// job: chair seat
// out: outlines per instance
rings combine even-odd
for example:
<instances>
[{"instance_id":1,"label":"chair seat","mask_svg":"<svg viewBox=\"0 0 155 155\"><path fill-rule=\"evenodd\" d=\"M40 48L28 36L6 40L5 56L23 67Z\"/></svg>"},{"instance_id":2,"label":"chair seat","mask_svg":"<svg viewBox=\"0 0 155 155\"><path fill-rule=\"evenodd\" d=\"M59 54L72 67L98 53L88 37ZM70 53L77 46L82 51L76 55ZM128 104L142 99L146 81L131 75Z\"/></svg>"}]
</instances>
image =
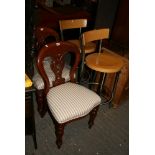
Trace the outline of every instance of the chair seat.
<instances>
[{"instance_id":1,"label":"chair seat","mask_svg":"<svg viewBox=\"0 0 155 155\"><path fill-rule=\"evenodd\" d=\"M32 79L33 80L33 84L35 88L39 90L44 89L44 84L43 80L38 72L39 71L35 71L35 73ZM55 80L55 76L53 72L50 68L50 65L48 61L47 60L44 64L45 70L49 79L50 85L51 88L53 85L53 81ZM62 72L62 77L66 79L65 80L66 82L70 80L69 74L70 72L70 66L66 65L65 66Z\"/></svg>"},{"instance_id":2,"label":"chair seat","mask_svg":"<svg viewBox=\"0 0 155 155\"><path fill-rule=\"evenodd\" d=\"M86 44L84 48L86 54L90 53L95 52L96 48L96 44L93 42L90 42L86 43Z\"/></svg>"},{"instance_id":3,"label":"chair seat","mask_svg":"<svg viewBox=\"0 0 155 155\"><path fill-rule=\"evenodd\" d=\"M96 46L97 45L93 42L89 42L88 44L87 42L84 48L86 54L90 53L95 52ZM67 40L70 42L76 45L80 48L80 44L79 40Z\"/></svg>"},{"instance_id":4,"label":"chair seat","mask_svg":"<svg viewBox=\"0 0 155 155\"><path fill-rule=\"evenodd\" d=\"M124 63L123 62L121 58L115 57L117 56L109 52L104 52L103 50L103 53L97 53L89 54L86 58L86 65L90 68L96 71L107 73L115 73L119 71L120 71L123 66Z\"/></svg>"},{"instance_id":5,"label":"chair seat","mask_svg":"<svg viewBox=\"0 0 155 155\"><path fill-rule=\"evenodd\" d=\"M94 107L98 106L101 102L101 98L94 92L90 90L85 87L74 83L68 82L61 85L54 87L50 89L47 95L47 100L49 108L51 112L59 124L60 123L64 123L77 118L87 115Z\"/></svg>"},{"instance_id":6,"label":"chair seat","mask_svg":"<svg viewBox=\"0 0 155 155\"><path fill-rule=\"evenodd\" d=\"M67 40L70 42L74 44L79 48L80 48L80 44L79 40Z\"/></svg>"}]
</instances>

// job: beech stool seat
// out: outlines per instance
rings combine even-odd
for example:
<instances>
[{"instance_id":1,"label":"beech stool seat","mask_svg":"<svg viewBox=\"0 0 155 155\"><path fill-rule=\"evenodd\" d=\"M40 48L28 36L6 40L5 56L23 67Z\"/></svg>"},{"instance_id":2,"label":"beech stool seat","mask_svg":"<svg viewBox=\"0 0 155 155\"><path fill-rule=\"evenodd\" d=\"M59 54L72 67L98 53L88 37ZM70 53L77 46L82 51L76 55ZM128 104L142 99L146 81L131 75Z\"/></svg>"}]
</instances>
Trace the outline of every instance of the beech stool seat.
<instances>
[{"instance_id":1,"label":"beech stool seat","mask_svg":"<svg viewBox=\"0 0 155 155\"><path fill-rule=\"evenodd\" d=\"M113 106L112 105L111 102L113 99L113 98L115 91L119 75L120 72L124 64L123 60L116 56L110 52L106 52L102 51L104 53L95 53L91 54L86 57L86 65L92 70L96 72L100 72L101 76L100 74L99 86L97 90L97 93L101 95L101 94L104 89L104 84L106 77L106 75L110 73L114 73L116 74L114 83L112 84L113 86L110 97L105 101L105 105L107 103L109 103L109 107Z\"/></svg>"},{"instance_id":2,"label":"beech stool seat","mask_svg":"<svg viewBox=\"0 0 155 155\"><path fill-rule=\"evenodd\" d=\"M95 53L91 54L86 57L86 65L90 68L96 71L107 73L114 73L120 71L124 63L123 63L122 59L121 59L117 57L115 57L115 55L110 54L112 53L106 53L102 52L104 53Z\"/></svg>"}]
</instances>

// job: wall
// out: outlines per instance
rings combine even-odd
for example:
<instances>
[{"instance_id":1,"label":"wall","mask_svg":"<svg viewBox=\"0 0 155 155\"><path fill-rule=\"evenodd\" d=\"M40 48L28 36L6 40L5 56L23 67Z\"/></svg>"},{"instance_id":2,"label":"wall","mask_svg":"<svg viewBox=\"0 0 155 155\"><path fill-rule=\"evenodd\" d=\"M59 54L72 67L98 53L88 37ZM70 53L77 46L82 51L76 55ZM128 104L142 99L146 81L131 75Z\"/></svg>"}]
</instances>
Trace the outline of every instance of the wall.
<instances>
[{"instance_id":1,"label":"wall","mask_svg":"<svg viewBox=\"0 0 155 155\"><path fill-rule=\"evenodd\" d=\"M98 2L98 6L96 15L95 28L102 28L104 27L112 29L113 23L115 18L115 14L117 10L117 5L118 7L119 0L99 0Z\"/></svg>"}]
</instances>

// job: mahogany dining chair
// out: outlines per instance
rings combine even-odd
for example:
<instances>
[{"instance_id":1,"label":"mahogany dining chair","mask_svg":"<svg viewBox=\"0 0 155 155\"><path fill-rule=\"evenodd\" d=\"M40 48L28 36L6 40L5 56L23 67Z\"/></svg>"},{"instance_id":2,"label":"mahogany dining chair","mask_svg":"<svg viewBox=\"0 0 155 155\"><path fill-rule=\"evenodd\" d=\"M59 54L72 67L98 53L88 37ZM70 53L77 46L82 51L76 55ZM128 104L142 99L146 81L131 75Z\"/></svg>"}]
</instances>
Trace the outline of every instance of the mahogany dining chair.
<instances>
[{"instance_id":1,"label":"mahogany dining chair","mask_svg":"<svg viewBox=\"0 0 155 155\"><path fill-rule=\"evenodd\" d=\"M90 115L90 118L88 122L89 128L93 127L95 117L96 117L99 106L101 102L101 99L99 95L93 91L83 86L76 83L75 74L78 67L78 65L80 61L80 52L79 48L75 45L69 42L65 41L60 41L62 42L56 42L48 44L41 48L41 49L37 58L37 64L39 72L43 79L45 85L44 94L45 94L49 110L50 113L55 125L56 143L59 150L62 144L62 138L64 133L64 129L65 125L73 121L84 117L85 116ZM73 54L74 56L74 63L72 64L69 76L70 76L70 80L69 82L65 82L65 80L62 76L63 69L65 65L65 56L68 52ZM55 80L52 82L53 86L51 87L49 79L43 66L44 66L44 60L46 57L50 57L52 61L51 62L50 67L53 72L55 75Z\"/></svg>"}]
</instances>

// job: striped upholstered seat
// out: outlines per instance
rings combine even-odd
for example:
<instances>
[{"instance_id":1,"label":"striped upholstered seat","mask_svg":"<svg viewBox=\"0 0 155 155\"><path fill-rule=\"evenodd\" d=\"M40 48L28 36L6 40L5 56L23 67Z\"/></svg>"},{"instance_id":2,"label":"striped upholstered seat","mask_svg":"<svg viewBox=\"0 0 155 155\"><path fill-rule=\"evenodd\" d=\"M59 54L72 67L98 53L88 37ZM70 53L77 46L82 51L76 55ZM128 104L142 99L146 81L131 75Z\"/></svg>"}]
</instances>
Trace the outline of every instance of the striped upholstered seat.
<instances>
[{"instance_id":1,"label":"striped upholstered seat","mask_svg":"<svg viewBox=\"0 0 155 155\"><path fill-rule=\"evenodd\" d=\"M51 89L49 91L47 95L47 100L49 108L51 112L59 124L60 123L64 123L77 118L87 115L94 107L98 106L101 102L101 98L94 92L90 90L83 86L73 83L68 82L68 83L63 84L56 87L54 87Z\"/></svg>"}]
</instances>

